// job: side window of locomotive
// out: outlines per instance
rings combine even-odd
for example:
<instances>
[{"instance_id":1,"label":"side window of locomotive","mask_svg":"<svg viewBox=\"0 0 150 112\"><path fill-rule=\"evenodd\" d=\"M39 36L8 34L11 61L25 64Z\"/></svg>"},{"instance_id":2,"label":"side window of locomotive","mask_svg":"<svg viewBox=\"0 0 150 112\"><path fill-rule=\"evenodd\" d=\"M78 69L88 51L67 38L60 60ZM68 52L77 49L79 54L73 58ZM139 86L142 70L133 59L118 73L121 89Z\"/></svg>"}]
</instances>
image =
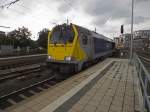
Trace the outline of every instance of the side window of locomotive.
<instances>
[{"instance_id":1,"label":"side window of locomotive","mask_svg":"<svg viewBox=\"0 0 150 112\"><path fill-rule=\"evenodd\" d=\"M87 36L83 36L82 41L83 45L87 45L88 41L88 37Z\"/></svg>"}]
</instances>

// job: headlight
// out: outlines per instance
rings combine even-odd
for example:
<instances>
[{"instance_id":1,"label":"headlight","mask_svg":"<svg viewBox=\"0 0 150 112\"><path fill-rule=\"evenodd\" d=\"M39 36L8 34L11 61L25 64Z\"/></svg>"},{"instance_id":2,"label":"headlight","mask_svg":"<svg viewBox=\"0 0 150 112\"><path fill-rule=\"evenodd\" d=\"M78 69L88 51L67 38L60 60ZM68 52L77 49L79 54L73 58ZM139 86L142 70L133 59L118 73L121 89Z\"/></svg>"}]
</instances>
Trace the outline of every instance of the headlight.
<instances>
[{"instance_id":1,"label":"headlight","mask_svg":"<svg viewBox=\"0 0 150 112\"><path fill-rule=\"evenodd\" d=\"M65 59L67 61L71 61L72 59L72 57L68 56L66 56Z\"/></svg>"},{"instance_id":2,"label":"headlight","mask_svg":"<svg viewBox=\"0 0 150 112\"><path fill-rule=\"evenodd\" d=\"M52 59L52 56L48 56L48 59Z\"/></svg>"}]
</instances>

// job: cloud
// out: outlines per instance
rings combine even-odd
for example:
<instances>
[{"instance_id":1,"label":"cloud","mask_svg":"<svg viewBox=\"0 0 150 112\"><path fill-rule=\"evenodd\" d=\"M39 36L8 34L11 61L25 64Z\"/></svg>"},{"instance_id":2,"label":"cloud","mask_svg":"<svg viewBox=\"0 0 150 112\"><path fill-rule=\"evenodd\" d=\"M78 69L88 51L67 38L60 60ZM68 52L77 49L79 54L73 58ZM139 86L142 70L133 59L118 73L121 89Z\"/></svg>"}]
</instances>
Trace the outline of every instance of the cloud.
<instances>
[{"instance_id":1,"label":"cloud","mask_svg":"<svg viewBox=\"0 0 150 112\"><path fill-rule=\"evenodd\" d=\"M49 27L50 29L56 24L60 24L64 22L68 19L69 19L69 21L86 27L92 30L96 27L98 32L108 35L113 33L115 34L119 34L120 30L120 25L123 24L126 26L126 31L130 31L131 15L131 0L123 0L125 1L119 0L66 0L29 0L31 1L25 0L20 0L20 2L18 2L12 6L8 9L0 9L0 17L1 25L11 26L14 28L25 26L29 28L33 33L35 36L42 28ZM150 17L149 13L150 7L150 0L135 0L134 17L134 25L136 26L140 26L141 24L141 28L149 28L150 30L150 26L146 24L150 22ZM12 0L0 0L0 4L3 4L8 2ZM137 27L135 27L136 31Z\"/></svg>"},{"instance_id":2,"label":"cloud","mask_svg":"<svg viewBox=\"0 0 150 112\"><path fill-rule=\"evenodd\" d=\"M65 13L69 12L71 9L72 8L64 3L62 4L64 5L60 5L60 7L58 9L60 12Z\"/></svg>"},{"instance_id":3,"label":"cloud","mask_svg":"<svg viewBox=\"0 0 150 112\"><path fill-rule=\"evenodd\" d=\"M123 0L125 1L119 0L105 0L107 1L101 0L86 0L88 1L84 3L84 10L88 15L93 16L93 20L91 22L94 26L99 27L98 29L103 32L106 33L111 33L113 32L118 33L120 28L120 25L123 24L128 27L126 31L130 31L129 30L131 22L131 0ZM143 23L145 23L148 21L150 21L150 15L148 14L150 9L149 4L150 6L150 0L134 0L136 1L134 4L134 24L139 26L142 25L143 27ZM107 24L110 23L112 24ZM116 24L113 24L114 23Z\"/></svg>"},{"instance_id":4,"label":"cloud","mask_svg":"<svg viewBox=\"0 0 150 112\"><path fill-rule=\"evenodd\" d=\"M145 22L149 20L150 20L150 17L136 16L134 18L134 24L140 24ZM131 18L124 18L124 23L126 24L130 24L131 22Z\"/></svg>"},{"instance_id":5,"label":"cloud","mask_svg":"<svg viewBox=\"0 0 150 112\"><path fill-rule=\"evenodd\" d=\"M149 2L149 0L135 0L135 3L147 2Z\"/></svg>"},{"instance_id":6,"label":"cloud","mask_svg":"<svg viewBox=\"0 0 150 112\"><path fill-rule=\"evenodd\" d=\"M93 16L106 15L112 17L110 18L115 18L120 17L127 16L129 15L128 11L129 13L128 4L129 6L129 2L125 1L123 2L120 0L109 0L105 1L101 0L88 0L87 4L86 2L85 5L85 11L91 15Z\"/></svg>"}]
</instances>

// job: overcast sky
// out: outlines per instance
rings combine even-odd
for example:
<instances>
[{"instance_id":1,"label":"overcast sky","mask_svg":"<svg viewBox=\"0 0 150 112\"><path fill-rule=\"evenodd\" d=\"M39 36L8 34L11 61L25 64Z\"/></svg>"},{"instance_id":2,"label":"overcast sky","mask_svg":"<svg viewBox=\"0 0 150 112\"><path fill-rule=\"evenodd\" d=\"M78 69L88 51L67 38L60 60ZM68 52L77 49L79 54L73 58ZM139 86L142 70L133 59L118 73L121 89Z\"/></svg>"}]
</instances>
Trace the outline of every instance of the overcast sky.
<instances>
[{"instance_id":1,"label":"overcast sky","mask_svg":"<svg viewBox=\"0 0 150 112\"><path fill-rule=\"evenodd\" d=\"M44 28L48 28L50 29L56 25L54 24L60 24L66 22L68 18L70 22L86 27L91 30L94 30L95 26L97 28L97 32L105 35L109 37L115 36L119 35L120 31L120 24L124 24L125 31L126 33L130 32L131 10L131 0L20 0L20 1L13 5L8 8L0 9L0 26L3 26L1 25L12 27L9 29L0 28L0 30L5 31L10 31L18 27L24 26L28 28L32 33L35 40L37 37L37 33ZM135 8L134 13L135 11L134 20L134 30L145 29L150 29L150 0L135 0ZM0 0L0 5L6 4L14 0Z\"/></svg>"}]
</instances>

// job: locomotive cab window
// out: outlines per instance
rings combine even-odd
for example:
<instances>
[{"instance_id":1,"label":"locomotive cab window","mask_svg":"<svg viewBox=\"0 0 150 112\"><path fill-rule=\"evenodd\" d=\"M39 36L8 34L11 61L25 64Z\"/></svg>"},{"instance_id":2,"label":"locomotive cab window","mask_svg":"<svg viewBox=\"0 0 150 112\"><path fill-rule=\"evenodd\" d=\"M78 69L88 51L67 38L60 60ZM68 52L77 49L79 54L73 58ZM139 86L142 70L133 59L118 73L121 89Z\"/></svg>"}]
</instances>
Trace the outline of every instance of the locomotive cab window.
<instances>
[{"instance_id":1,"label":"locomotive cab window","mask_svg":"<svg viewBox=\"0 0 150 112\"><path fill-rule=\"evenodd\" d=\"M83 45L87 45L88 41L88 37L87 36L83 36L82 41Z\"/></svg>"},{"instance_id":2,"label":"locomotive cab window","mask_svg":"<svg viewBox=\"0 0 150 112\"><path fill-rule=\"evenodd\" d=\"M55 27L53 32L52 33L50 41L51 44L60 44L73 43L74 37L74 32L72 26L61 25L56 27Z\"/></svg>"}]
</instances>

